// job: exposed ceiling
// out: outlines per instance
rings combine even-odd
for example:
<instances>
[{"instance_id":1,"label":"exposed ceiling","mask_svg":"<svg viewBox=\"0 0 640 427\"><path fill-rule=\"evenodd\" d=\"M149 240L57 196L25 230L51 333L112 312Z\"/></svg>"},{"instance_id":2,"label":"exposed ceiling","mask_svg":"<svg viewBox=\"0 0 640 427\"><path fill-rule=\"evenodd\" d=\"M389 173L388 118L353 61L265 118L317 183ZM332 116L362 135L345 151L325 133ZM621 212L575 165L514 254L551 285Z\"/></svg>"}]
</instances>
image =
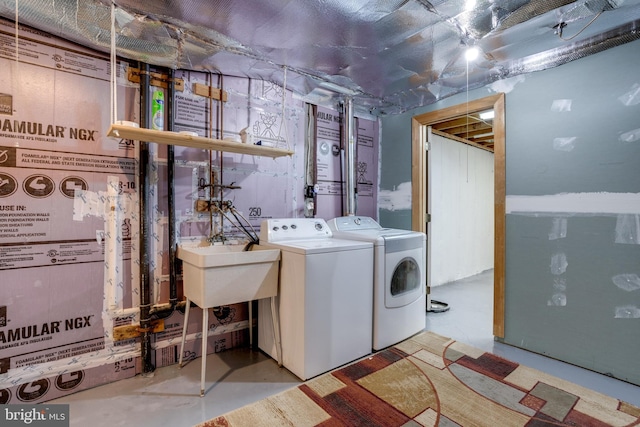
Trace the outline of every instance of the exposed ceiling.
<instances>
[{"instance_id":1,"label":"exposed ceiling","mask_svg":"<svg viewBox=\"0 0 640 427\"><path fill-rule=\"evenodd\" d=\"M286 86L310 102L327 102L344 95L352 96L355 109L377 115L394 114L432 103L457 93L521 74L553 67L640 38L640 0L504 0L288 0L114 0L114 11L117 54L122 57L172 69L202 70L271 81ZM110 52L112 2L105 0L0 0L0 16L19 22L104 52ZM477 60L469 63L463 54L473 45L481 52Z\"/></svg>"},{"instance_id":2,"label":"exposed ceiling","mask_svg":"<svg viewBox=\"0 0 640 427\"><path fill-rule=\"evenodd\" d=\"M438 123L431 124L432 131L439 134L476 147L492 152L494 151L493 115L484 115L494 111L490 110L489 111L464 115L456 118L444 120Z\"/></svg>"}]
</instances>

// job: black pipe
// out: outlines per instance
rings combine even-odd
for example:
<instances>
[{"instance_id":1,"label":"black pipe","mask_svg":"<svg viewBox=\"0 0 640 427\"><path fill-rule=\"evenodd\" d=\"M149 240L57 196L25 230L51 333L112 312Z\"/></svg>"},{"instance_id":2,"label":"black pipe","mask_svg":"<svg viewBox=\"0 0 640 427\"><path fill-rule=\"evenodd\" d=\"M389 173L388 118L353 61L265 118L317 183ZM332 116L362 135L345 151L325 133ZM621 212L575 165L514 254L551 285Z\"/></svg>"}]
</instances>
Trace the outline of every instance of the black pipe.
<instances>
[{"instance_id":1,"label":"black pipe","mask_svg":"<svg viewBox=\"0 0 640 427\"><path fill-rule=\"evenodd\" d=\"M150 308L151 310L149 251L149 240L148 242L150 216L148 211L149 191L147 178L149 162L149 156L148 141L139 141L140 146L139 155L139 192L140 214L140 234L139 238L140 256L140 320L141 342L142 375L151 373L156 369L152 363L151 340L151 327ZM141 63L139 67L141 71L140 82L140 120L142 128L150 128L149 112L150 108L149 86L150 88L149 65Z\"/></svg>"},{"instance_id":2,"label":"black pipe","mask_svg":"<svg viewBox=\"0 0 640 427\"><path fill-rule=\"evenodd\" d=\"M177 303L177 273L178 267L177 262L179 261L176 256L177 248L177 242L175 230L176 216L175 211L174 170L175 154L173 145L169 145L167 153L167 170L168 192L168 223L169 245L169 278L170 282L169 291L169 301L172 308L175 308ZM166 102L166 114L168 118L167 127L168 131L174 131L174 101L175 89L174 80L175 74L174 70L170 70L168 88L168 92Z\"/></svg>"}]
</instances>

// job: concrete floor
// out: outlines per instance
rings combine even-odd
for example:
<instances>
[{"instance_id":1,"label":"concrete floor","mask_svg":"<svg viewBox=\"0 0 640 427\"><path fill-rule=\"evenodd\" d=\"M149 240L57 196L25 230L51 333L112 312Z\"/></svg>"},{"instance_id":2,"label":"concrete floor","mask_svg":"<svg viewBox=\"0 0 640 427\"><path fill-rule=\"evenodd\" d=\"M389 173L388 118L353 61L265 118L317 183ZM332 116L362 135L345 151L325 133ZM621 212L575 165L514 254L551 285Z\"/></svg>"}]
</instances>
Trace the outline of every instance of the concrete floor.
<instances>
[{"instance_id":1,"label":"concrete floor","mask_svg":"<svg viewBox=\"0 0 640 427\"><path fill-rule=\"evenodd\" d=\"M207 356L206 397L199 397L200 358L180 369L175 365L157 369L152 377L138 376L74 394L49 402L70 404L70 425L79 427L150 426L190 426L300 384L300 380L260 351L243 348ZM495 342L492 335L492 301L493 272L488 271L478 275L432 289L432 299L447 303L450 309L443 313L427 313L427 329L570 381L633 404L640 407L640 387L503 344Z\"/></svg>"},{"instance_id":2,"label":"concrete floor","mask_svg":"<svg viewBox=\"0 0 640 427\"><path fill-rule=\"evenodd\" d=\"M480 274L432 289L432 299L444 302L449 304L449 311L442 313L428 313L426 329L468 344L521 364L528 366L640 407L640 387L591 371L508 345L494 341L492 332L493 324L493 269Z\"/></svg>"}]
</instances>

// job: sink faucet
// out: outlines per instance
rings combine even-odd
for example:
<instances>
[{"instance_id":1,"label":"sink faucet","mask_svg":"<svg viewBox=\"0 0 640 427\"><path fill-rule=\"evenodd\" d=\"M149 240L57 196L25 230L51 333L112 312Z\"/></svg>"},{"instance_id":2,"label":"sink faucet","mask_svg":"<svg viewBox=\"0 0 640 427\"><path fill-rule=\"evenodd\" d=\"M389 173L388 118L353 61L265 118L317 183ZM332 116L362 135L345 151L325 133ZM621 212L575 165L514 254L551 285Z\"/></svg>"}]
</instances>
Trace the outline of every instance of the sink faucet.
<instances>
[{"instance_id":1,"label":"sink faucet","mask_svg":"<svg viewBox=\"0 0 640 427\"><path fill-rule=\"evenodd\" d=\"M209 236L206 240L210 245L214 243L215 242L223 242L227 239L222 232L217 234Z\"/></svg>"},{"instance_id":2,"label":"sink faucet","mask_svg":"<svg viewBox=\"0 0 640 427\"><path fill-rule=\"evenodd\" d=\"M232 183L228 185L214 184L200 184L198 188L200 189L209 188L216 189L220 188L225 189L241 189L241 187L239 186L234 186L235 182L232 182Z\"/></svg>"}]
</instances>

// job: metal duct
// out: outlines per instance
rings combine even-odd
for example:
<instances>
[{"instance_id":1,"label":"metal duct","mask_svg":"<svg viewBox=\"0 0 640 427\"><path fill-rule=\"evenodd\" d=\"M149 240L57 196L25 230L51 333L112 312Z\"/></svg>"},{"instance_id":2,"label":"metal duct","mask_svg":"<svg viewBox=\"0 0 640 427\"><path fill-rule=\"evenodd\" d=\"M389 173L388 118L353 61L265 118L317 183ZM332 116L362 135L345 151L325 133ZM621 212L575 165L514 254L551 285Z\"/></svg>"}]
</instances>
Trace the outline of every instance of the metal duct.
<instances>
[{"instance_id":1,"label":"metal duct","mask_svg":"<svg viewBox=\"0 0 640 427\"><path fill-rule=\"evenodd\" d=\"M529 2L517 9L513 11L507 16L500 21L498 29L501 30L505 30L523 22L527 21L532 18L558 8L574 2L575 0L545 0L541 1Z\"/></svg>"},{"instance_id":2,"label":"metal duct","mask_svg":"<svg viewBox=\"0 0 640 427\"><path fill-rule=\"evenodd\" d=\"M511 63L509 68L504 76L510 76L542 70L558 66L571 61L582 58L607 49L636 40L640 39L640 20L636 20L624 26L602 34L589 40L575 43L564 47L553 52L532 55Z\"/></svg>"},{"instance_id":3,"label":"metal duct","mask_svg":"<svg viewBox=\"0 0 640 427\"><path fill-rule=\"evenodd\" d=\"M304 152L305 166L305 204L304 209L305 217L314 217L316 211L315 206L315 188L317 177L317 160L316 156L317 150L316 125L317 111L317 106L306 104L306 122Z\"/></svg>"},{"instance_id":4,"label":"metal duct","mask_svg":"<svg viewBox=\"0 0 640 427\"><path fill-rule=\"evenodd\" d=\"M344 216L356 215L356 202L357 198L356 179L356 156L354 132L354 122L353 101L351 97L347 97L344 101L343 106L343 138L345 154L345 178L346 184L345 205Z\"/></svg>"}]
</instances>

